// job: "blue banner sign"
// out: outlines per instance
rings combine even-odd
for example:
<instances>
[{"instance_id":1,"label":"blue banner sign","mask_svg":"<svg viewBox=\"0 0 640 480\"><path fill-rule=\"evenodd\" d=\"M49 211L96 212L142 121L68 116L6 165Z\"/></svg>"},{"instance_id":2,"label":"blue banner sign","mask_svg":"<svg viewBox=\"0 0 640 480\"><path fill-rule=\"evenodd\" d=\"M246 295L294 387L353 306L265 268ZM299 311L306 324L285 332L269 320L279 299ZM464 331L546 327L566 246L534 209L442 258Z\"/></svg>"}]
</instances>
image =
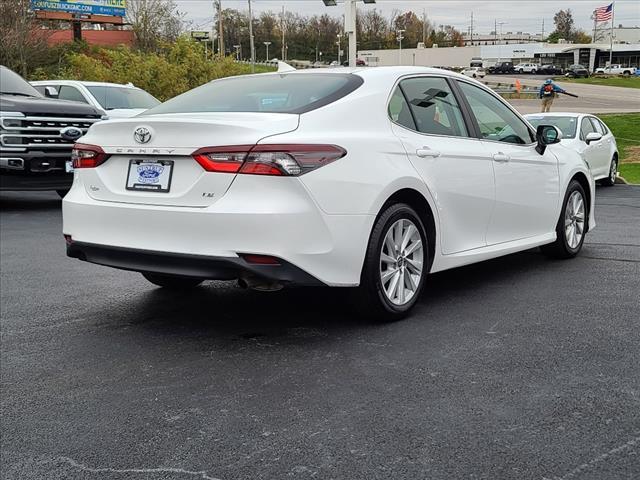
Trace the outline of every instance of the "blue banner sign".
<instances>
[{"instance_id":1,"label":"blue banner sign","mask_svg":"<svg viewBox=\"0 0 640 480\"><path fill-rule=\"evenodd\" d=\"M107 15L124 17L126 9L126 0L30 0L31 10L39 10L61 12L76 14Z\"/></svg>"}]
</instances>

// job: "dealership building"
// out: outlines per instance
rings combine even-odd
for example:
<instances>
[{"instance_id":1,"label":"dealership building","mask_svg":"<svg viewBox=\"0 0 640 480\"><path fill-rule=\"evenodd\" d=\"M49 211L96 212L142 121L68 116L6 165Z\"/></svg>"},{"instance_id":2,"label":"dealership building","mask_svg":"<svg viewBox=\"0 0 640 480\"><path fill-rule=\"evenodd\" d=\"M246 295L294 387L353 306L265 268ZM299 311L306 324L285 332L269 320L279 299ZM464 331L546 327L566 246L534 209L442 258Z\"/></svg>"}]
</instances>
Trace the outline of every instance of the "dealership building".
<instances>
[{"instance_id":1,"label":"dealership building","mask_svg":"<svg viewBox=\"0 0 640 480\"><path fill-rule=\"evenodd\" d=\"M391 49L387 50L363 50L358 52L358 57L363 59L368 66L382 66L405 65L457 67L469 66L472 59L482 59L484 67L488 67L500 61L511 61L515 63L528 62L543 64L553 64L565 68L572 64L582 64L592 71L609 63L610 43L582 44L555 43L539 43L516 43L493 45L476 45L463 47ZM631 44L613 44L612 62L620 65L640 67L640 42Z\"/></svg>"}]
</instances>

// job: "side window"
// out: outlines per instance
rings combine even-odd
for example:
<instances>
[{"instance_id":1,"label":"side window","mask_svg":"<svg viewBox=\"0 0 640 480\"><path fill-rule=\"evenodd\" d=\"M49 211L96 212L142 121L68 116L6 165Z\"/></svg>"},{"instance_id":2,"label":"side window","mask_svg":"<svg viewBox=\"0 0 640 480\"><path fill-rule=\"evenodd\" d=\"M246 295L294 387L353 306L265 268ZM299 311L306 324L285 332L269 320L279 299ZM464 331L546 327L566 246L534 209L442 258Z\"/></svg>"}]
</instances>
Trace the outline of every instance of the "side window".
<instances>
[{"instance_id":1,"label":"side window","mask_svg":"<svg viewBox=\"0 0 640 480\"><path fill-rule=\"evenodd\" d=\"M403 126L412 130L417 130L415 123L408 104L402 92L397 86L390 100L388 110L390 118L395 122Z\"/></svg>"},{"instance_id":2,"label":"side window","mask_svg":"<svg viewBox=\"0 0 640 480\"><path fill-rule=\"evenodd\" d=\"M589 117L590 120L594 128L594 130L604 136L605 132L601 123L597 119L593 117Z\"/></svg>"},{"instance_id":3,"label":"side window","mask_svg":"<svg viewBox=\"0 0 640 480\"><path fill-rule=\"evenodd\" d=\"M61 86L58 91L59 91L58 98L62 100L70 100L79 102L88 103L85 98L77 88L69 86Z\"/></svg>"},{"instance_id":4,"label":"side window","mask_svg":"<svg viewBox=\"0 0 640 480\"><path fill-rule=\"evenodd\" d=\"M588 117L584 117L582 120L581 127L580 139L584 141L585 140L587 135L592 132L596 132L591 122Z\"/></svg>"},{"instance_id":5,"label":"side window","mask_svg":"<svg viewBox=\"0 0 640 480\"><path fill-rule=\"evenodd\" d=\"M400 89L405 95L416 126L416 130L422 133L451 136L464 136L468 135L461 110L450 88L445 79L436 77L421 77L407 79L400 82Z\"/></svg>"},{"instance_id":6,"label":"side window","mask_svg":"<svg viewBox=\"0 0 640 480\"><path fill-rule=\"evenodd\" d=\"M603 132L603 135L605 135L609 133L609 131L607 127L600 119L596 119L596 120L601 127Z\"/></svg>"},{"instance_id":7,"label":"side window","mask_svg":"<svg viewBox=\"0 0 640 480\"><path fill-rule=\"evenodd\" d=\"M533 133L523 121L501 101L489 93L480 88L465 82L459 82L460 87L463 92L478 123L481 134L484 139L502 142L520 144L529 144L535 141Z\"/></svg>"}]
</instances>

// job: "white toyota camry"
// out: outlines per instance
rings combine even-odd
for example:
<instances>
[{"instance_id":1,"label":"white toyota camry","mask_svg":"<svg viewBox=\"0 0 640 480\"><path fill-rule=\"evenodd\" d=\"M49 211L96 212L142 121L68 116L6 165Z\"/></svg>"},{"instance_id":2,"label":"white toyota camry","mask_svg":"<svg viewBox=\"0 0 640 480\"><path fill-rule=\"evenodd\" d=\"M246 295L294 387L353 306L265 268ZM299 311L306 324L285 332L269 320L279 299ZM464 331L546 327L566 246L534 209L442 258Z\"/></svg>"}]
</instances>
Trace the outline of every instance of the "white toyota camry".
<instances>
[{"instance_id":1,"label":"white toyota camry","mask_svg":"<svg viewBox=\"0 0 640 480\"><path fill-rule=\"evenodd\" d=\"M616 141L614 136L607 126L598 118L588 114L555 112L551 113L529 114L524 117L535 127L542 124L556 126L562 133L561 143L566 146L578 152L584 159L588 165L594 179L604 185L613 186L617 177L618 161L619 155Z\"/></svg>"},{"instance_id":2,"label":"white toyota camry","mask_svg":"<svg viewBox=\"0 0 640 480\"><path fill-rule=\"evenodd\" d=\"M416 304L427 274L539 246L556 257L572 258L580 251L586 234L594 225L594 183L586 165L578 153L559 145L561 135L557 127L540 125L537 131L500 97L473 79L448 71L415 67L293 71L237 77L215 81L188 92L131 119L97 122L73 149L75 177L72 189L63 200L64 230L68 255L86 261L141 273L152 283L166 288L188 288L206 279L239 279L244 286L272 290L291 285L321 285L354 288L355 296L368 314L387 319L400 318Z\"/></svg>"}]
</instances>

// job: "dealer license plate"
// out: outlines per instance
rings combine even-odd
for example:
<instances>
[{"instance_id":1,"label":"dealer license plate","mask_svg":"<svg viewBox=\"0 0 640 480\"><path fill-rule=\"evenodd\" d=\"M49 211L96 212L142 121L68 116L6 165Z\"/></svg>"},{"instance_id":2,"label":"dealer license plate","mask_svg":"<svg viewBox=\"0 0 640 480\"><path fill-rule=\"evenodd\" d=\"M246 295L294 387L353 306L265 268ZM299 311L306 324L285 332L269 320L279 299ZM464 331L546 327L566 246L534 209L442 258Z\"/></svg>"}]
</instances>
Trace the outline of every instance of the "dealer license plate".
<instances>
[{"instance_id":1,"label":"dealer license plate","mask_svg":"<svg viewBox=\"0 0 640 480\"><path fill-rule=\"evenodd\" d=\"M143 160L135 160L130 160L126 186L127 190L149 191L165 193L169 192L171 182L173 166L174 162L166 160L153 161Z\"/></svg>"}]
</instances>

